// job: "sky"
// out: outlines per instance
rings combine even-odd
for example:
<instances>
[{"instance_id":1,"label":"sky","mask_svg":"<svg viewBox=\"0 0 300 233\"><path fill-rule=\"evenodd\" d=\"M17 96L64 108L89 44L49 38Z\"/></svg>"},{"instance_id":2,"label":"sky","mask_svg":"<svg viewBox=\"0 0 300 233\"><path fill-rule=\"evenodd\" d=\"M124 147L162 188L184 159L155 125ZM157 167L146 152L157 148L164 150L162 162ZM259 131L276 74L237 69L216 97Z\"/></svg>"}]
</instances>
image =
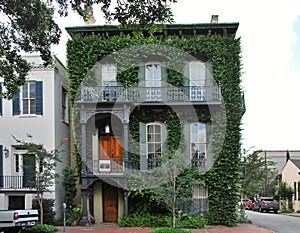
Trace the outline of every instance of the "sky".
<instances>
[{"instance_id":1,"label":"sky","mask_svg":"<svg viewBox=\"0 0 300 233\"><path fill-rule=\"evenodd\" d=\"M300 150L300 2L296 0L281 1L267 0L225 0L211 0L207 1L199 0L180 0L172 6L175 17L175 23L209 23L212 15L219 15L219 23L238 22L239 26L236 36L241 38L242 55L242 88L245 94L246 112L242 121L242 147L247 150ZM74 14L70 14L67 18L55 17L62 29L67 26L84 26L84 21ZM65 42L69 39L67 34L64 30L60 45L53 48L54 52L65 64ZM95 24L104 25L103 15L94 7Z\"/></svg>"}]
</instances>

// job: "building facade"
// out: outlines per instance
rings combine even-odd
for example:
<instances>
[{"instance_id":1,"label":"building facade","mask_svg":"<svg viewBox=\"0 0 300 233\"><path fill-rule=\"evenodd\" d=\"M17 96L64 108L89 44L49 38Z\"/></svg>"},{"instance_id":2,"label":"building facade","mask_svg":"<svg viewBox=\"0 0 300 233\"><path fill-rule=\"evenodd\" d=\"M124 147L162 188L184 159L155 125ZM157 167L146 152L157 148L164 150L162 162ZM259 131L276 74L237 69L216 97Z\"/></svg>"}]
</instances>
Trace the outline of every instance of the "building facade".
<instances>
[{"instance_id":1,"label":"building facade","mask_svg":"<svg viewBox=\"0 0 300 233\"><path fill-rule=\"evenodd\" d=\"M294 191L293 200L293 206L294 212L296 212L300 211L300 159L289 159L284 166L282 170L281 177L282 181L287 183L290 187L292 187Z\"/></svg>"},{"instance_id":2,"label":"building facade","mask_svg":"<svg viewBox=\"0 0 300 233\"><path fill-rule=\"evenodd\" d=\"M300 151L298 150L263 150L265 151L260 151L258 155L262 158L273 162L275 163L275 168L277 172L277 174L281 174L282 172L282 170L286 163L288 159L287 157L291 158L292 159L300 159Z\"/></svg>"},{"instance_id":3,"label":"building facade","mask_svg":"<svg viewBox=\"0 0 300 233\"><path fill-rule=\"evenodd\" d=\"M20 89L20 92L15 94L13 100L1 99L1 108L0 125L1 129L0 142L0 210L15 209L28 209L32 208L32 201L36 196L35 188L30 185L35 173L35 169L40 169L36 166L34 155L25 155L26 152L15 139L26 142L32 142L38 144L42 144L47 151L52 151L57 148L60 151L59 158L62 161L58 163L54 172L61 175L62 167L69 164L69 116L68 93L68 86L65 66L56 58L54 58L54 63L44 68L42 59L38 56L23 56L32 66L25 83ZM55 207L56 217L60 218L62 214L63 190L61 183L59 182L50 187L51 193L44 193L44 198L55 199Z\"/></svg>"},{"instance_id":4,"label":"building facade","mask_svg":"<svg viewBox=\"0 0 300 233\"><path fill-rule=\"evenodd\" d=\"M214 166L217 155L221 157L223 144L226 140L226 124L230 125L228 132L233 129L239 131L239 127L242 109L242 96L239 84L239 60L234 61L233 73L220 65L223 58L227 67L226 59L230 57L240 58L229 48L229 56L221 53L228 44L234 41L238 23L212 23L208 24L178 25L167 25L153 32L145 30L135 31L131 29L114 26L95 26L71 27L66 29L72 38L67 46L71 99L75 112L73 118L75 127L72 131L81 161L81 191L83 214L81 224L86 224L91 214L97 223L106 222L116 222L129 214L132 205L136 204L128 198L129 182L124 173L138 174L149 185L159 185L162 180L152 177L151 171L163 167L163 159L167 153L175 154L175 150L182 152L187 167L195 167L205 172ZM214 210L213 204L209 204L209 188L205 185L194 186L191 212L203 212L209 208ZM235 151L227 154L239 161L239 132L232 137L236 140L230 145ZM235 107L228 105L226 121L225 102L230 102L225 89L229 93L234 93L238 100ZM220 54L216 55L218 40L221 40ZM234 118L229 113L241 114ZM231 172L220 169L225 175ZM225 76L233 82L226 82ZM223 201L229 201L225 196ZM235 102L234 96L230 101ZM229 89L235 87L234 91Z\"/></svg>"}]
</instances>

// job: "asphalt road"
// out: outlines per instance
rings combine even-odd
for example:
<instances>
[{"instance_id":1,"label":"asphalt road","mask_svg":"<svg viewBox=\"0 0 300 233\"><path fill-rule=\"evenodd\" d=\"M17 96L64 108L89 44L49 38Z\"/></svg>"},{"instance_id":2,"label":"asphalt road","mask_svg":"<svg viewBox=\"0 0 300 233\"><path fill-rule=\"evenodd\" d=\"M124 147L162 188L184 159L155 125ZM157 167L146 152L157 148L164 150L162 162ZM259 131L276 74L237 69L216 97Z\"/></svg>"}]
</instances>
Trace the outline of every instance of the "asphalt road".
<instances>
[{"instance_id":1,"label":"asphalt road","mask_svg":"<svg viewBox=\"0 0 300 233\"><path fill-rule=\"evenodd\" d=\"M271 212L269 213L263 213L251 211L246 211L246 216L251 220L253 224L261 226L270 229L275 232L278 233L299 233L300 231L300 219L299 217L289 216L282 214L275 214Z\"/></svg>"}]
</instances>

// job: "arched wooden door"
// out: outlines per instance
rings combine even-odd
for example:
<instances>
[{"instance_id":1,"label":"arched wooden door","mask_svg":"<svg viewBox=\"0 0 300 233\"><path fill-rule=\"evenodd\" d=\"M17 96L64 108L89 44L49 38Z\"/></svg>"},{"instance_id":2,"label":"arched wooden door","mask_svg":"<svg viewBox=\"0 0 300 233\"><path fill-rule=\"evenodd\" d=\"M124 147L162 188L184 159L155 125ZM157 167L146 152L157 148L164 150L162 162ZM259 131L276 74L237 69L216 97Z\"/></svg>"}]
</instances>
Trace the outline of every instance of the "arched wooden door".
<instances>
[{"instance_id":1,"label":"arched wooden door","mask_svg":"<svg viewBox=\"0 0 300 233\"><path fill-rule=\"evenodd\" d=\"M105 184L107 185L103 185L103 208L104 218L104 222L117 222L118 216L118 189L115 187Z\"/></svg>"}]
</instances>

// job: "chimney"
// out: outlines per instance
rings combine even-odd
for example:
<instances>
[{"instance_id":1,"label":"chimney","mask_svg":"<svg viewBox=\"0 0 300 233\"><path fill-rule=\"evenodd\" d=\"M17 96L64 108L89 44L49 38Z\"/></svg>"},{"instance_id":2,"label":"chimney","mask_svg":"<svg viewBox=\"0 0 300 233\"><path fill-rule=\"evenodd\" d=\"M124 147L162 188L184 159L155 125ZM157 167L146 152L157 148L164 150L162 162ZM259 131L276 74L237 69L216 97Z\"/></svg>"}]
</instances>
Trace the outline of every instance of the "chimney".
<instances>
[{"instance_id":1,"label":"chimney","mask_svg":"<svg viewBox=\"0 0 300 233\"><path fill-rule=\"evenodd\" d=\"M212 15L211 18L211 23L218 23L218 15Z\"/></svg>"}]
</instances>

